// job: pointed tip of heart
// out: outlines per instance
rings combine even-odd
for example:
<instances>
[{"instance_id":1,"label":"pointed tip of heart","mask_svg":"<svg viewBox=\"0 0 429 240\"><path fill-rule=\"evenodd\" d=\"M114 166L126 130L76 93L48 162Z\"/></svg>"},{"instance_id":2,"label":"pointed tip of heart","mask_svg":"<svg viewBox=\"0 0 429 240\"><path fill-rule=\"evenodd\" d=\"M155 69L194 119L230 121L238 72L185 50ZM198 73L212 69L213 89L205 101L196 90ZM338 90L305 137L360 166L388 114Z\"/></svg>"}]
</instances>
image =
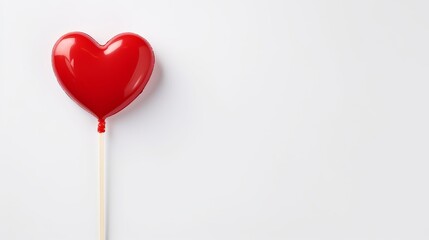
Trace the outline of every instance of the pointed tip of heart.
<instances>
[{"instance_id":1,"label":"pointed tip of heart","mask_svg":"<svg viewBox=\"0 0 429 240\"><path fill-rule=\"evenodd\" d=\"M98 132L100 133L104 133L105 131L105 124L106 124L104 119L99 119L98 122Z\"/></svg>"}]
</instances>

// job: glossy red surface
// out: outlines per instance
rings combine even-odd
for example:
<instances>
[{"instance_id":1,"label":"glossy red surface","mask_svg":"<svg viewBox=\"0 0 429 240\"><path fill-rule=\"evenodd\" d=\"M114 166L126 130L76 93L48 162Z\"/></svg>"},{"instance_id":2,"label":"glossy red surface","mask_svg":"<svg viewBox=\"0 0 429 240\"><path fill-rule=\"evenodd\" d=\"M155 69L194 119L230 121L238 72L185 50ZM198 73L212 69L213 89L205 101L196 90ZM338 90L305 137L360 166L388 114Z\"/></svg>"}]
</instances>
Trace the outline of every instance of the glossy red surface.
<instances>
[{"instance_id":1,"label":"glossy red surface","mask_svg":"<svg viewBox=\"0 0 429 240\"><path fill-rule=\"evenodd\" d=\"M98 132L104 132L104 120L108 117L120 111L128 105L142 92L148 81L153 69L155 58L151 47L147 41L138 35L131 33L125 33L115 36L104 45L99 44L87 34L78 32L66 34L59 39L53 48L52 57L53 68L58 81L66 93L77 103L83 108L98 118L99 122Z\"/></svg>"}]
</instances>

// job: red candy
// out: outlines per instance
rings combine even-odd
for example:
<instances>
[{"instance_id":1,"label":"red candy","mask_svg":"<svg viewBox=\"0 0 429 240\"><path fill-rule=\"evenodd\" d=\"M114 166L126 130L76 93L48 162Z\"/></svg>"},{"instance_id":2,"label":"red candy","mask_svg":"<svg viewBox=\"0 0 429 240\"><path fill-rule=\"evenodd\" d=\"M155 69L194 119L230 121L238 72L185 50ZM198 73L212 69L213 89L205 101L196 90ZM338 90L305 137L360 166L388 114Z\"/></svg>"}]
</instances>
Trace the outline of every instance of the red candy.
<instances>
[{"instance_id":1,"label":"red candy","mask_svg":"<svg viewBox=\"0 0 429 240\"><path fill-rule=\"evenodd\" d=\"M153 69L155 60L152 48L146 40L136 34L128 33L119 34L110 40L104 45L99 45L96 41L86 34L78 32L73 33L69 33L61 37L54 46L52 54L52 64L58 81L66 93L77 103L83 108L98 118L99 122L98 132L105 132L105 119L120 111L132 102L144 89L149 79Z\"/></svg>"}]
</instances>

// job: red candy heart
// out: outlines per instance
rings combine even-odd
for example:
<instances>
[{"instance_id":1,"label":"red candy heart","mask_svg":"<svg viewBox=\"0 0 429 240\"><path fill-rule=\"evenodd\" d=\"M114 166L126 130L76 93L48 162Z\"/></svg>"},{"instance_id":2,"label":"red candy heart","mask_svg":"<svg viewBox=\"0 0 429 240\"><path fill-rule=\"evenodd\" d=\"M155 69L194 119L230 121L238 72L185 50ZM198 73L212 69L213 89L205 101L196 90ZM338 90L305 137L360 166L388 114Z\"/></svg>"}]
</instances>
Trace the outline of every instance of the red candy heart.
<instances>
[{"instance_id":1,"label":"red candy heart","mask_svg":"<svg viewBox=\"0 0 429 240\"><path fill-rule=\"evenodd\" d=\"M148 81L152 72L154 64L154 55L151 47L147 41L138 35L130 33L119 34L110 40L104 45L99 44L87 34L75 32L64 35L60 38L54 46L52 54L52 60L53 68L59 83L67 94L77 103L83 108L98 118L99 122L98 132L104 132L105 119L120 111L128 105L142 92Z\"/></svg>"}]
</instances>

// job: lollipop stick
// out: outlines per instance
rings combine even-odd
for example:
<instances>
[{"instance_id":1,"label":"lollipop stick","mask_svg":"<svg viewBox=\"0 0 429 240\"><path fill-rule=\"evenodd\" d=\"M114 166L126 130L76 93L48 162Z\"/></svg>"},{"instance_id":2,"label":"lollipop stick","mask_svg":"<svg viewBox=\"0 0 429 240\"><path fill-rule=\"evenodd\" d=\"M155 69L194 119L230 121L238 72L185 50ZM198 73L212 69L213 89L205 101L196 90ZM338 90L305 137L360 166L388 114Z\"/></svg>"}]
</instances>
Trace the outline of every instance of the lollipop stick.
<instances>
[{"instance_id":1,"label":"lollipop stick","mask_svg":"<svg viewBox=\"0 0 429 240\"><path fill-rule=\"evenodd\" d=\"M100 240L105 240L105 152L104 139L104 135L103 133L99 133L99 195L100 193L99 200L100 200L99 205L100 209L99 210L99 214L100 220L99 218L100 236Z\"/></svg>"}]
</instances>

